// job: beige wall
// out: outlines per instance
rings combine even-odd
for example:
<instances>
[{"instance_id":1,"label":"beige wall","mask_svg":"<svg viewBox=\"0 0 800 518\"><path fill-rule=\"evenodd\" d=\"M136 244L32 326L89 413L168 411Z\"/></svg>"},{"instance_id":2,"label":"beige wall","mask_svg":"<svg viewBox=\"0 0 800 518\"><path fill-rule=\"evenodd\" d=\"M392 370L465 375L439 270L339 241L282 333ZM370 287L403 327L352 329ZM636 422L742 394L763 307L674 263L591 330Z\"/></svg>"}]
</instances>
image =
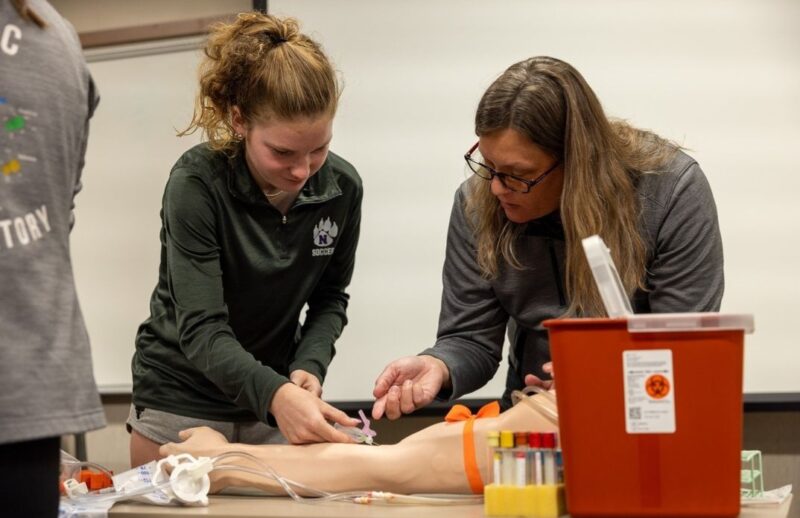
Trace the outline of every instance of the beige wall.
<instances>
[{"instance_id":1,"label":"beige wall","mask_svg":"<svg viewBox=\"0 0 800 518\"><path fill-rule=\"evenodd\" d=\"M66 18L73 24L78 32L85 32L197 18L252 10L252 1L246 0L122 0L51 0L51 4Z\"/></svg>"}]
</instances>

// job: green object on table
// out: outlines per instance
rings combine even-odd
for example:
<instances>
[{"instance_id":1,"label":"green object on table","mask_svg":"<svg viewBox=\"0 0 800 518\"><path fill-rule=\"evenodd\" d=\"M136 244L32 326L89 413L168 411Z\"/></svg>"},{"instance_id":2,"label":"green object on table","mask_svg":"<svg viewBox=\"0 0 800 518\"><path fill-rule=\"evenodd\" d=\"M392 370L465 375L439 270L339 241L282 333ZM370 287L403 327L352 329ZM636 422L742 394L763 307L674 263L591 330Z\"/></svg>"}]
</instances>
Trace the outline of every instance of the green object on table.
<instances>
[{"instance_id":1,"label":"green object on table","mask_svg":"<svg viewBox=\"0 0 800 518\"><path fill-rule=\"evenodd\" d=\"M740 487L741 496L745 498L758 498L762 496L764 492L763 485L763 473L761 452L757 450L743 450L741 454L742 469L741 470L741 489Z\"/></svg>"}]
</instances>

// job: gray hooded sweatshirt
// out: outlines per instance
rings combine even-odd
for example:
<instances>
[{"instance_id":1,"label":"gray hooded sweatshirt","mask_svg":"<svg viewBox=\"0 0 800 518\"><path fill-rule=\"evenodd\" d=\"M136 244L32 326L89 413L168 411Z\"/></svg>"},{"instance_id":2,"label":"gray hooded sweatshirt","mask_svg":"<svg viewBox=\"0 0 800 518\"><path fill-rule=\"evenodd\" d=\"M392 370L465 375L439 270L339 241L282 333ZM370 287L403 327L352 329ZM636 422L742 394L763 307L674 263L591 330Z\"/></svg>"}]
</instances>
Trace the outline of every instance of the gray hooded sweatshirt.
<instances>
[{"instance_id":1,"label":"gray hooded sweatshirt","mask_svg":"<svg viewBox=\"0 0 800 518\"><path fill-rule=\"evenodd\" d=\"M524 267L520 270L504 264L495 280L483 278L477 262L475 237L463 208L469 188L468 180L457 191L451 215L443 276L443 290L437 343L422 353L441 359L449 367L452 389L439 394L439 399L454 399L478 389L491 379L500 364L506 331L511 345L506 387L501 406L510 407L510 392L524 386L524 375L530 373L547 379L541 368L550 358L547 332L540 323L563 315L569 303L564 287L565 240L558 212L528 223L516 244L517 255ZM635 313L693 312L718 311L724 289L722 245L714 200L704 173L691 157L679 152L665 170L639 177L637 187L641 208L640 222L648 252L646 290L636 293L632 302Z\"/></svg>"}]
</instances>

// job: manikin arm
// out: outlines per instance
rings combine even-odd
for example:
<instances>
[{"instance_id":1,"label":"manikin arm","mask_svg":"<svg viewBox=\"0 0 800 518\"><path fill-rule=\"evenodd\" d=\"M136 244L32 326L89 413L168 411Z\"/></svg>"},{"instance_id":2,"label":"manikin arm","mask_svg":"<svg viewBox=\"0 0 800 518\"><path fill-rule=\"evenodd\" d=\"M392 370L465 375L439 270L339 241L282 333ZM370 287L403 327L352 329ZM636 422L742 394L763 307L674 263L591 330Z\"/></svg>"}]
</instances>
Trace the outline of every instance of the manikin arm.
<instances>
[{"instance_id":1,"label":"manikin arm","mask_svg":"<svg viewBox=\"0 0 800 518\"><path fill-rule=\"evenodd\" d=\"M303 445L249 445L228 443L222 435L207 428L196 428L182 432L183 443L169 443L161 447L161 455L189 453L195 456L217 456L232 452L243 452L254 456L284 477L316 489L332 492L364 490L376 490L400 493L470 493L469 483L465 474L462 443L464 422L450 423L443 422L431 426L411 435L395 445L373 446L334 443ZM542 396L534 396L496 417L476 419L474 427L476 460L483 479L487 482L489 474L486 434L492 430L555 432L558 427L541 411L537 411L536 406L540 405L554 410L554 404ZM283 489L271 478L235 471L212 471L213 491L229 487L256 487L269 493L284 494ZM226 459L223 464L257 468L255 463L243 457Z\"/></svg>"}]
</instances>

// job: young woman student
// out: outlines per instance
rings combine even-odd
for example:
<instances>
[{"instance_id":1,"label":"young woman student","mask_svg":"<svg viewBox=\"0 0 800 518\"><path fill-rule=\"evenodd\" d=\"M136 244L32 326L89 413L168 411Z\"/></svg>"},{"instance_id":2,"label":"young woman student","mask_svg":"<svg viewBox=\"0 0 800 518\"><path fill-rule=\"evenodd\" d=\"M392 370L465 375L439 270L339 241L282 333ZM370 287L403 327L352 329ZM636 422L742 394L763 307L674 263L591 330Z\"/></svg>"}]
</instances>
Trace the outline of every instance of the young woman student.
<instances>
[{"instance_id":1,"label":"young woman student","mask_svg":"<svg viewBox=\"0 0 800 518\"><path fill-rule=\"evenodd\" d=\"M354 167L329 150L339 92L335 72L319 44L298 31L297 21L248 12L232 23L217 26L209 36L200 73L200 87L193 119L187 131L202 130L207 140L183 154L172 168L163 197L160 276L150 302L150 316L139 328L133 360L133 403L128 423L131 434L131 463L135 466L157 457L160 444L178 440L178 430L206 424L224 434L229 440L252 443L350 441L331 424L351 425L357 422L320 399L322 382L335 351L334 344L346 323L347 288L352 276L359 234L362 183ZM301 326L301 311L308 306Z\"/></svg>"},{"instance_id":2,"label":"young woman student","mask_svg":"<svg viewBox=\"0 0 800 518\"><path fill-rule=\"evenodd\" d=\"M419 355L390 362L375 383L373 417L397 418L437 399L453 399L478 389L492 378L500 363L506 331L511 345L504 406L508 406L510 392L527 384L541 383L550 371L547 333L540 322L562 316L601 316L605 313L581 246L581 239L598 233L609 247L635 312L685 312L718 310L723 292L723 253L715 206L709 185L697 162L675 145L653 133L607 117L593 91L575 67L552 57L534 57L510 66L484 93L475 116L476 143L466 147L465 161L474 174L457 191L451 215L443 277L443 292L437 342Z\"/></svg>"}]
</instances>

